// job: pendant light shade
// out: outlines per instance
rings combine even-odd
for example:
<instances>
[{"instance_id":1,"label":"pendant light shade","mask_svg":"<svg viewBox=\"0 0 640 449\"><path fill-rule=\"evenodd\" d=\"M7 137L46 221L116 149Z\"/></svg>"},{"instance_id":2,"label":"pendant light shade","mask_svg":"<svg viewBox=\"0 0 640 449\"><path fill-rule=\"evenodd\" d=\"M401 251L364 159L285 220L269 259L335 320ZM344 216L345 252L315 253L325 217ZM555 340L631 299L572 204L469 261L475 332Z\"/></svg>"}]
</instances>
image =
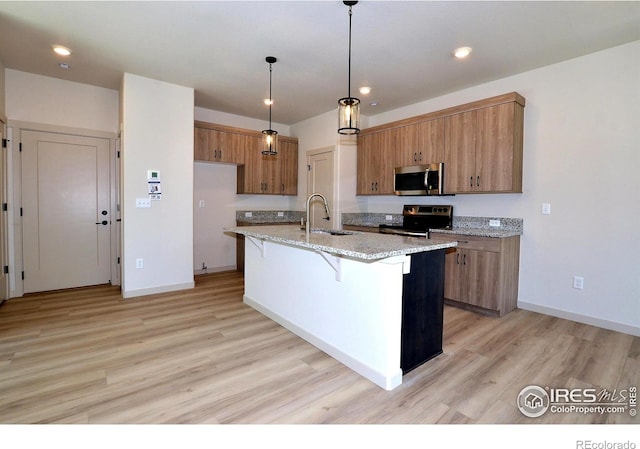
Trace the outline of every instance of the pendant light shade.
<instances>
[{"instance_id":1,"label":"pendant light shade","mask_svg":"<svg viewBox=\"0 0 640 449\"><path fill-rule=\"evenodd\" d=\"M272 56L265 57L265 59L269 66L269 129L262 131L262 155L277 155L277 148L278 132L272 129L271 116L271 110L273 101L272 98L272 64L276 62L276 58Z\"/></svg>"},{"instance_id":2,"label":"pendant light shade","mask_svg":"<svg viewBox=\"0 0 640 449\"><path fill-rule=\"evenodd\" d=\"M343 3L349 7L349 46L348 69L348 97L342 98L339 101L339 124L338 133L348 135L356 134L360 132L359 125L360 118L359 111L360 100L351 96L351 28L352 6L358 3L357 1L344 1Z\"/></svg>"}]
</instances>

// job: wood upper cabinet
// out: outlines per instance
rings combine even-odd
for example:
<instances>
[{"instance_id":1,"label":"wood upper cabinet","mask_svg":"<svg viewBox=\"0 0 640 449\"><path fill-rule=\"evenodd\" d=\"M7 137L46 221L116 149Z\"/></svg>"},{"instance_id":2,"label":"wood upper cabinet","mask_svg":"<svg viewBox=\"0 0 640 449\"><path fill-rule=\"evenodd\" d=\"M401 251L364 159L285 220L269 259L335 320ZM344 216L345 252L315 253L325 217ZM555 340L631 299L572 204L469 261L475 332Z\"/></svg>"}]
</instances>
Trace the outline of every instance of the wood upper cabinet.
<instances>
[{"instance_id":1,"label":"wood upper cabinet","mask_svg":"<svg viewBox=\"0 0 640 449\"><path fill-rule=\"evenodd\" d=\"M393 195L393 170L395 161L393 149L398 147L396 145L398 135L397 130L393 129L374 133L358 135L357 162L357 184L356 195Z\"/></svg>"},{"instance_id":2,"label":"wood upper cabinet","mask_svg":"<svg viewBox=\"0 0 640 449\"><path fill-rule=\"evenodd\" d=\"M221 130L201 127L196 126L194 130L194 160L214 162L240 164L244 163L245 149L244 151L245 137L242 133L229 132Z\"/></svg>"},{"instance_id":3,"label":"wood upper cabinet","mask_svg":"<svg viewBox=\"0 0 640 449\"><path fill-rule=\"evenodd\" d=\"M502 95L362 130L358 137L357 195L393 195L393 168L397 167L444 162L445 193L522 193L523 132L525 99L515 92Z\"/></svg>"},{"instance_id":4,"label":"wood upper cabinet","mask_svg":"<svg viewBox=\"0 0 640 449\"><path fill-rule=\"evenodd\" d=\"M297 140L280 138L279 143L278 156L281 156L281 176L279 190L278 194L287 195L297 195L298 185L298 145Z\"/></svg>"},{"instance_id":5,"label":"wood upper cabinet","mask_svg":"<svg viewBox=\"0 0 640 449\"><path fill-rule=\"evenodd\" d=\"M421 122L404 126L399 129L398 145L395 150L396 152L396 159L395 166L399 167L443 162L444 150L444 119L440 118Z\"/></svg>"},{"instance_id":6,"label":"wood upper cabinet","mask_svg":"<svg viewBox=\"0 0 640 449\"><path fill-rule=\"evenodd\" d=\"M444 154L445 170L445 192L450 193L507 193L522 192L523 106L517 102L514 101L451 115L445 118L445 150Z\"/></svg>"},{"instance_id":7,"label":"wood upper cabinet","mask_svg":"<svg viewBox=\"0 0 640 449\"><path fill-rule=\"evenodd\" d=\"M278 152L277 156L266 156L261 153L261 142L262 134L256 131L196 121L194 131L194 160L210 162L229 163L237 165L237 194L262 194L297 195L298 165L298 142L296 138L279 135Z\"/></svg>"},{"instance_id":8,"label":"wood upper cabinet","mask_svg":"<svg viewBox=\"0 0 640 449\"><path fill-rule=\"evenodd\" d=\"M298 146L296 138L280 137L278 143L277 155L263 155L260 148L261 138L248 136L245 148L245 164L238 167L237 186L237 194L263 194L286 195L297 195L298 155Z\"/></svg>"},{"instance_id":9,"label":"wood upper cabinet","mask_svg":"<svg viewBox=\"0 0 640 449\"><path fill-rule=\"evenodd\" d=\"M519 236L504 238L497 238L470 236L460 236L432 233L431 238L435 240L458 241L458 246L447 251L445 259L445 278L444 297L456 303L492 313L501 316L515 309L517 305L519 266Z\"/></svg>"}]
</instances>

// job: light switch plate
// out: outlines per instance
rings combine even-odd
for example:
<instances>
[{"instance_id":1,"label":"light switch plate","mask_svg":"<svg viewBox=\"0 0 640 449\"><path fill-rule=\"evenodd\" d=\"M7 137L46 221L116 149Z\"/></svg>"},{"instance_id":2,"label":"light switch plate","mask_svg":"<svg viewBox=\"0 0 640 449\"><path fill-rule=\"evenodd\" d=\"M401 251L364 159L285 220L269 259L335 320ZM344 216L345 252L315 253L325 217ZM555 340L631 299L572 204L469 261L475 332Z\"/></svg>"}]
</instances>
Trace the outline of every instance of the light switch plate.
<instances>
[{"instance_id":1,"label":"light switch plate","mask_svg":"<svg viewBox=\"0 0 640 449\"><path fill-rule=\"evenodd\" d=\"M551 214L551 207L550 203L542 203L542 214L547 215Z\"/></svg>"},{"instance_id":2,"label":"light switch plate","mask_svg":"<svg viewBox=\"0 0 640 449\"><path fill-rule=\"evenodd\" d=\"M136 208L150 208L151 206L151 200L148 198L136 198Z\"/></svg>"}]
</instances>

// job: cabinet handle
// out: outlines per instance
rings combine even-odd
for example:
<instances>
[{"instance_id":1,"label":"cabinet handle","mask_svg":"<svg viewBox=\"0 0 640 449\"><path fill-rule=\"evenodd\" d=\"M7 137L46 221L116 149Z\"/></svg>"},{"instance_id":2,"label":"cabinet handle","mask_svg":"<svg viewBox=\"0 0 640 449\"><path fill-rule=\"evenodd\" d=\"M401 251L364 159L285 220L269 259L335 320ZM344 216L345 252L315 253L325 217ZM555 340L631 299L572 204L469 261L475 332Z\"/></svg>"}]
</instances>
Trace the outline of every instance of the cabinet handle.
<instances>
[{"instance_id":1,"label":"cabinet handle","mask_svg":"<svg viewBox=\"0 0 640 449\"><path fill-rule=\"evenodd\" d=\"M378 184L376 181L375 185L375 189L377 192L378 188Z\"/></svg>"},{"instance_id":2,"label":"cabinet handle","mask_svg":"<svg viewBox=\"0 0 640 449\"><path fill-rule=\"evenodd\" d=\"M464 254L463 257L463 265L466 265L466 254Z\"/></svg>"},{"instance_id":3,"label":"cabinet handle","mask_svg":"<svg viewBox=\"0 0 640 449\"><path fill-rule=\"evenodd\" d=\"M420 151L419 156L419 161L422 161L422 154Z\"/></svg>"},{"instance_id":4,"label":"cabinet handle","mask_svg":"<svg viewBox=\"0 0 640 449\"><path fill-rule=\"evenodd\" d=\"M476 182L477 187L478 187L480 186L479 179L480 181L480 177L478 174Z\"/></svg>"},{"instance_id":5,"label":"cabinet handle","mask_svg":"<svg viewBox=\"0 0 640 449\"><path fill-rule=\"evenodd\" d=\"M459 265L460 263L459 259L460 257L460 253L457 253L456 256L456 264Z\"/></svg>"},{"instance_id":6,"label":"cabinet handle","mask_svg":"<svg viewBox=\"0 0 640 449\"><path fill-rule=\"evenodd\" d=\"M473 185L473 176L471 176L470 179L470 186L472 189Z\"/></svg>"},{"instance_id":7,"label":"cabinet handle","mask_svg":"<svg viewBox=\"0 0 640 449\"><path fill-rule=\"evenodd\" d=\"M413 157L415 163L416 161L417 163L417 153L414 153L414 159Z\"/></svg>"}]
</instances>

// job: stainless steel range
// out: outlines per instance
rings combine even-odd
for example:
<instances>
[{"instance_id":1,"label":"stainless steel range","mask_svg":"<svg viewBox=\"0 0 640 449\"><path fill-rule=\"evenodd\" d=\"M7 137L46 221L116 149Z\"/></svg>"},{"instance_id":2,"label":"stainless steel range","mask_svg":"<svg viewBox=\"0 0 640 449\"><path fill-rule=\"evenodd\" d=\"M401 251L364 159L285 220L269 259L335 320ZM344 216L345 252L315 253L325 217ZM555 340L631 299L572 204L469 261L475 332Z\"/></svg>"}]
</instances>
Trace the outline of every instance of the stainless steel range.
<instances>
[{"instance_id":1,"label":"stainless steel range","mask_svg":"<svg viewBox=\"0 0 640 449\"><path fill-rule=\"evenodd\" d=\"M422 237L429 238L429 229L448 229L452 228L453 205L405 205L403 208L403 225L389 225L383 224L379 225L379 233L402 235Z\"/></svg>"}]
</instances>

